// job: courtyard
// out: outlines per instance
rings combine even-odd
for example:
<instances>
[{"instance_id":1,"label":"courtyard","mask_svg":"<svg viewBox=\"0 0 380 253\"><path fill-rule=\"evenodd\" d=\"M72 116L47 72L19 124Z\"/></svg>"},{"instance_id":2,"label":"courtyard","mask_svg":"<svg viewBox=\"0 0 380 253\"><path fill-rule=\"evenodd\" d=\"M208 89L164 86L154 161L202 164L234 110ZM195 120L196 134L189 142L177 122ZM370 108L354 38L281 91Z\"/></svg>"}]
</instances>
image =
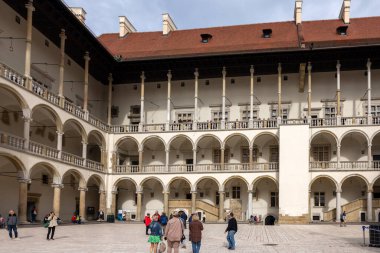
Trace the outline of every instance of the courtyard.
<instances>
[{"instance_id":1,"label":"courtyard","mask_svg":"<svg viewBox=\"0 0 380 253\"><path fill-rule=\"evenodd\" d=\"M55 241L46 241L47 230L41 226L20 226L19 231L20 240L10 240L5 229L0 230L0 252L53 252L57 253L66 252L78 252L85 253L89 252L126 253L138 253L149 252L148 238L145 234L145 228L143 223L117 223L113 224L104 223L100 224L64 225L57 227ZM379 248L363 247L362 230L361 225L349 225L343 228L333 224L327 225L291 225L269 226L239 224L238 232L235 237L237 242L237 249L233 252L293 252L379 252ZM226 224L205 224L201 248L201 252L231 252L225 247L226 243L224 231ZM188 241L185 249L180 249L181 253L191 253L191 245ZM368 245L368 230L366 236ZM186 237L188 237L188 230L186 230Z\"/></svg>"}]
</instances>

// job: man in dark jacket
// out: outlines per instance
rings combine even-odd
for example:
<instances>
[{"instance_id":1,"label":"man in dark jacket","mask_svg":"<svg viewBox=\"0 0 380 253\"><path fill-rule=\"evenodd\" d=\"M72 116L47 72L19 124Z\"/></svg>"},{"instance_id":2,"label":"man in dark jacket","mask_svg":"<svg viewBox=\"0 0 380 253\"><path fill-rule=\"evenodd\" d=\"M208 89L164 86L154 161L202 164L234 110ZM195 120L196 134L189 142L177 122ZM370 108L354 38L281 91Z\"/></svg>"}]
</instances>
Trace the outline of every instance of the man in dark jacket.
<instances>
[{"instance_id":1,"label":"man in dark jacket","mask_svg":"<svg viewBox=\"0 0 380 253\"><path fill-rule=\"evenodd\" d=\"M228 249L233 250L235 250L235 241L234 236L238 229L237 224L237 222L235 218L234 219L234 214L231 212L229 215L228 224L227 229L226 227L225 233L227 232Z\"/></svg>"},{"instance_id":2,"label":"man in dark jacket","mask_svg":"<svg viewBox=\"0 0 380 253\"><path fill-rule=\"evenodd\" d=\"M7 218L7 230L8 228L10 238L13 239L12 233L12 229L14 231L15 239L18 239L17 224L18 222L16 214L15 214L14 210L10 210L9 212L9 216Z\"/></svg>"}]
</instances>

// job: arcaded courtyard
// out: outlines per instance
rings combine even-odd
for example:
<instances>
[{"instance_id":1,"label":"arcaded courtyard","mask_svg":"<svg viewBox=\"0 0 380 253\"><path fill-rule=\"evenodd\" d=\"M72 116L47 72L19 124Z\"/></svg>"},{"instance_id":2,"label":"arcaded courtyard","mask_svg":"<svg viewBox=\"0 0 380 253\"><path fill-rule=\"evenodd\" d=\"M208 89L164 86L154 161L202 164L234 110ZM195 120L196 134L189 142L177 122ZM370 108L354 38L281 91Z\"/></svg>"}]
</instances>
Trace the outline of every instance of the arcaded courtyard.
<instances>
[{"instance_id":1,"label":"arcaded courtyard","mask_svg":"<svg viewBox=\"0 0 380 253\"><path fill-rule=\"evenodd\" d=\"M26 226L19 228L19 234L20 240L10 240L5 229L0 230L0 252L34 252L38 253L49 252L59 253L64 252L79 252L83 253L108 252L138 253L149 252L149 247L143 223L137 224L114 223L116 224L102 223L104 224L70 225L64 225L57 227L55 241L46 241L47 229L37 226ZM380 248L363 247L362 229L360 225L350 225L342 228L337 225L290 225L268 226L241 224L236 237L238 246L234 252L287 252L291 253L298 252L337 252L341 253L352 252L379 252ZM219 253L230 252L225 246L224 224L205 224L201 252L215 252ZM187 242L187 248L179 251L191 253L191 244ZM367 242L368 244L368 232L366 232ZM189 231L186 230L186 237Z\"/></svg>"}]
</instances>

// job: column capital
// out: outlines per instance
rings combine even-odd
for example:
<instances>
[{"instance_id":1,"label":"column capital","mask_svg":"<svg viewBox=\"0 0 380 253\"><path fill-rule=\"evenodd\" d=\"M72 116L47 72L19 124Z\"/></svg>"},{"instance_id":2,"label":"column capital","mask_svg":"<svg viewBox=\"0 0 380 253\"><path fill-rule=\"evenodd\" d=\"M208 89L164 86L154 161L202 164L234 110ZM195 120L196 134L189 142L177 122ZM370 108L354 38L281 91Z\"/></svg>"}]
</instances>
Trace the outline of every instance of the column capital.
<instances>
[{"instance_id":1,"label":"column capital","mask_svg":"<svg viewBox=\"0 0 380 253\"><path fill-rule=\"evenodd\" d=\"M225 191L223 190L217 192L220 194L225 194Z\"/></svg>"},{"instance_id":2,"label":"column capital","mask_svg":"<svg viewBox=\"0 0 380 253\"><path fill-rule=\"evenodd\" d=\"M367 63L367 68L371 68L371 63L372 65L370 58L368 58Z\"/></svg>"},{"instance_id":3,"label":"column capital","mask_svg":"<svg viewBox=\"0 0 380 253\"><path fill-rule=\"evenodd\" d=\"M250 68L250 74L253 75L254 75L254 65L251 65Z\"/></svg>"},{"instance_id":4,"label":"column capital","mask_svg":"<svg viewBox=\"0 0 380 253\"><path fill-rule=\"evenodd\" d=\"M339 69L340 71L341 66L340 61L338 59L336 67L338 71Z\"/></svg>"},{"instance_id":5,"label":"column capital","mask_svg":"<svg viewBox=\"0 0 380 253\"><path fill-rule=\"evenodd\" d=\"M78 191L84 191L84 192L88 191L88 188L86 187L78 187Z\"/></svg>"},{"instance_id":6,"label":"column capital","mask_svg":"<svg viewBox=\"0 0 380 253\"><path fill-rule=\"evenodd\" d=\"M195 68L195 69L194 75L197 79L199 76L198 68Z\"/></svg>"},{"instance_id":7,"label":"column capital","mask_svg":"<svg viewBox=\"0 0 380 253\"><path fill-rule=\"evenodd\" d=\"M172 76L170 68L168 71L167 78L168 76L168 80L171 80Z\"/></svg>"},{"instance_id":8,"label":"column capital","mask_svg":"<svg viewBox=\"0 0 380 253\"><path fill-rule=\"evenodd\" d=\"M29 123L33 121L31 117L29 116L24 116L22 117L24 121L25 122L29 122Z\"/></svg>"},{"instance_id":9,"label":"column capital","mask_svg":"<svg viewBox=\"0 0 380 253\"><path fill-rule=\"evenodd\" d=\"M56 188L63 189L64 188L64 184L52 183L51 186L52 188Z\"/></svg>"},{"instance_id":10,"label":"column capital","mask_svg":"<svg viewBox=\"0 0 380 253\"><path fill-rule=\"evenodd\" d=\"M98 190L100 191L97 193L102 194L106 194L106 191L102 190Z\"/></svg>"},{"instance_id":11,"label":"column capital","mask_svg":"<svg viewBox=\"0 0 380 253\"><path fill-rule=\"evenodd\" d=\"M278 73L281 73L282 69L282 64L280 63L278 63Z\"/></svg>"},{"instance_id":12,"label":"column capital","mask_svg":"<svg viewBox=\"0 0 380 253\"><path fill-rule=\"evenodd\" d=\"M113 81L113 77L112 73L109 73L108 78L109 83L111 83L111 85Z\"/></svg>"},{"instance_id":13,"label":"column capital","mask_svg":"<svg viewBox=\"0 0 380 253\"><path fill-rule=\"evenodd\" d=\"M142 70L140 77L140 78L142 81L146 79L145 74L144 70L143 72Z\"/></svg>"},{"instance_id":14,"label":"column capital","mask_svg":"<svg viewBox=\"0 0 380 253\"><path fill-rule=\"evenodd\" d=\"M60 136L63 136L64 134L64 132L58 131L56 131L56 134Z\"/></svg>"},{"instance_id":15,"label":"column capital","mask_svg":"<svg viewBox=\"0 0 380 253\"><path fill-rule=\"evenodd\" d=\"M337 145L337 149L340 149L341 147L341 145Z\"/></svg>"},{"instance_id":16,"label":"column capital","mask_svg":"<svg viewBox=\"0 0 380 253\"><path fill-rule=\"evenodd\" d=\"M61 31L59 35L60 38L64 40L68 39L67 38L66 34L65 33L65 29L61 29Z\"/></svg>"},{"instance_id":17,"label":"column capital","mask_svg":"<svg viewBox=\"0 0 380 253\"><path fill-rule=\"evenodd\" d=\"M248 190L247 193L253 193L255 191L253 190Z\"/></svg>"},{"instance_id":18,"label":"column capital","mask_svg":"<svg viewBox=\"0 0 380 253\"><path fill-rule=\"evenodd\" d=\"M223 68L222 72L223 78L225 78L227 73L226 68L224 65Z\"/></svg>"},{"instance_id":19,"label":"column capital","mask_svg":"<svg viewBox=\"0 0 380 253\"><path fill-rule=\"evenodd\" d=\"M111 193L114 195L118 194L118 191L116 190L112 191Z\"/></svg>"},{"instance_id":20,"label":"column capital","mask_svg":"<svg viewBox=\"0 0 380 253\"><path fill-rule=\"evenodd\" d=\"M166 194L170 194L170 191L164 191L161 193Z\"/></svg>"},{"instance_id":21,"label":"column capital","mask_svg":"<svg viewBox=\"0 0 380 253\"><path fill-rule=\"evenodd\" d=\"M190 191L191 194L197 194L197 191Z\"/></svg>"},{"instance_id":22,"label":"column capital","mask_svg":"<svg viewBox=\"0 0 380 253\"><path fill-rule=\"evenodd\" d=\"M367 193L373 193L373 189L369 189L368 188Z\"/></svg>"},{"instance_id":23,"label":"column capital","mask_svg":"<svg viewBox=\"0 0 380 253\"><path fill-rule=\"evenodd\" d=\"M340 195L342 191L340 190L336 190L337 195L339 193Z\"/></svg>"},{"instance_id":24,"label":"column capital","mask_svg":"<svg viewBox=\"0 0 380 253\"><path fill-rule=\"evenodd\" d=\"M83 140L80 142L84 145L88 145L88 142Z\"/></svg>"},{"instance_id":25,"label":"column capital","mask_svg":"<svg viewBox=\"0 0 380 253\"><path fill-rule=\"evenodd\" d=\"M312 70L312 66L310 60L308 63L308 71L310 72Z\"/></svg>"},{"instance_id":26,"label":"column capital","mask_svg":"<svg viewBox=\"0 0 380 253\"><path fill-rule=\"evenodd\" d=\"M368 144L368 148L371 148L372 146L372 144Z\"/></svg>"},{"instance_id":27,"label":"column capital","mask_svg":"<svg viewBox=\"0 0 380 253\"><path fill-rule=\"evenodd\" d=\"M18 181L20 183L31 184L31 179L23 178L19 178Z\"/></svg>"},{"instance_id":28,"label":"column capital","mask_svg":"<svg viewBox=\"0 0 380 253\"><path fill-rule=\"evenodd\" d=\"M143 190L138 190L137 189L136 194L143 194Z\"/></svg>"},{"instance_id":29,"label":"column capital","mask_svg":"<svg viewBox=\"0 0 380 253\"><path fill-rule=\"evenodd\" d=\"M84 56L84 60L86 61L90 61L91 59L89 55L89 53L90 52L86 51Z\"/></svg>"},{"instance_id":30,"label":"column capital","mask_svg":"<svg viewBox=\"0 0 380 253\"><path fill-rule=\"evenodd\" d=\"M35 11L35 9L33 5L33 0L29 0L27 4L24 6L28 9L31 9L31 11Z\"/></svg>"}]
</instances>

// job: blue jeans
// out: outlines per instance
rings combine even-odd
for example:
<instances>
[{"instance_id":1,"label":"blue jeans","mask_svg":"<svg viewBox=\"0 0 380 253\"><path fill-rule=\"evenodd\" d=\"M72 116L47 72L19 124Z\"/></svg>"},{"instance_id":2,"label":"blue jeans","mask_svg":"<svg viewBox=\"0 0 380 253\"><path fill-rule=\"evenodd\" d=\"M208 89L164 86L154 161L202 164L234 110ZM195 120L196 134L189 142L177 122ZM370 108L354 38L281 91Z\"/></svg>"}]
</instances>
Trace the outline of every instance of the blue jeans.
<instances>
[{"instance_id":1,"label":"blue jeans","mask_svg":"<svg viewBox=\"0 0 380 253\"><path fill-rule=\"evenodd\" d=\"M197 242L192 242L192 252L194 253L198 253L200 252L201 242L201 241Z\"/></svg>"},{"instance_id":2,"label":"blue jeans","mask_svg":"<svg viewBox=\"0 0 380 253\"><path fill-rule=\"evenodd\" d=\"M228 248L235 249L235 241L234 236L236 232L233 230L231 230L227 232L227 238L228 244Z\"/></svg>"},{"instance_id":3,"label":"blue jeans","mask_svg":"<svg viewBox=\"0 0 380 253\"><path fill-rule=\"evenodd\" d=\"M12 238L12 230L14 231L15 237L16 239L18 236L18 234L16 225L8 225L8 230L10 238Z\"/></svg>"}]
</instances>

